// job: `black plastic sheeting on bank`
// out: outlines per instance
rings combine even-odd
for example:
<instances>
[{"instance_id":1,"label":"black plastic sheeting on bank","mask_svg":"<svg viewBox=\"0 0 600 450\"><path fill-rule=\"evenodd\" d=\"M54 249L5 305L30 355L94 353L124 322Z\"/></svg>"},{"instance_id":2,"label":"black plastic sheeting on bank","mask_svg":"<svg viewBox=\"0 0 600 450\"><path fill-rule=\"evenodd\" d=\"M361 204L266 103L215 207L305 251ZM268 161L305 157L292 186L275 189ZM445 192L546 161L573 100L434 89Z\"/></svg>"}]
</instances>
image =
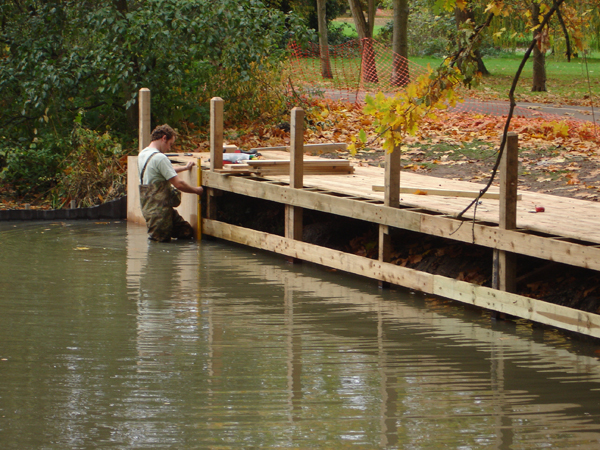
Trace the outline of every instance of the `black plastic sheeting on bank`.
<instances>
[{"instance_id":1,"label":"black plastic sheeting on bank","mask_svg":"<svg viewBox=\"0 0 600 450\"><path fill-rule=\"evenodd\" d=\"M7 221L46 220L87 220L110 219L114 220L127 218L127 196L98 206L83 208L51 210L0 210L0 221Z\"/></svg>"}]
</instances>

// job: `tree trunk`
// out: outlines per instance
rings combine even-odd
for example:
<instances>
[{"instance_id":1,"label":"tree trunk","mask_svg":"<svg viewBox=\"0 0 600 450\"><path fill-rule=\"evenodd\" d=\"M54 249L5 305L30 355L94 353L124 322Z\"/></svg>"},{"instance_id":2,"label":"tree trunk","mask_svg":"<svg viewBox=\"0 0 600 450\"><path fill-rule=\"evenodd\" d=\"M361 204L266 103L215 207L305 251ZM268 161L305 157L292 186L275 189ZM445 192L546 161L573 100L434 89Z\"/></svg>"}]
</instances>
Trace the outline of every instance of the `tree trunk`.
<instances>
[{"instance_id":1,"label":"tree trunk","mask_svg":"<svg viewBox=\"0 0 600 450\"><path fill-rule=\"evenodd\" d=\"M361 41L362 51L362 65L361 69L363 82L378 83L378 77L373 44L372 39L372 35L369 35L369 28L367 23L359 0L348 0L349 4L356 27L359 39Z\"/></svg>"},{"instance_id":2,"label":"tree trunk","mask_svg":"<svg viewBox=\"0 0 600 450\"><path fill-rule=\"evenodd\" d=\"M374 34L374 30L376 11L377 9L375 4L375 0L368 0L368 19L367 23L368 27L368 37L372 38Z\"/></svg>"},{"instance_id":3,"label":"tree trunk","mask_svg":"<svg viewBox=\"0 0 600 450\"><path fill-rule=\"evenodd\" d=\"M333 78L329 57L328 34L326 18L326 0L317 0L317 14L318 20L319 42L319 46L321 65L321 69L322 77L330 79Z\"/></svg>"},{"instance_id":4,"label":"tree trunk","mask_svg":"<svg viewBox=\"0 0 600 450\"><path fill-rule=\"evenodd\" d=\"M359 40L363 40L367 37L373 37L367 33L369 33L369 31L366 20L364 16L360 2L360 0L348 0L350 8L357 31L358 36Z\"/></svg>"},{"instance_id":5,"label":"tree trunk","mask_svg":"<svg viewBox=\"0 0 600 450\"><path fill-rule=\"evenodd\" d=\"M457 30L459 30L459 37L461 25L469 20L474 21L474 14L472 9L468 5L463 11L459 8L455 8L455 18ZM477 71L481 73L484 76L489 76L490 74L484 63L479 49L474 49L474 54L477 65ZM458 42L459 51L461 47L461 42ZM458 68L462 70L460 66Z\"/></svg>"},{"instance_id":6,"label":"tree trunk","mask_svg":"<svg viewBox=\"0 0 600 450\"><path fill-rule=\"evenodd\" d=\"M127 0L113 0L113 3L115 7L121 14L125 15L128 11L128 7Z\"/></svg>"},{"instance_id":7,"label":"tree trunk","mask_svg":"<svg viewBox=\"0 0 600 450\"><path fill-rule=\"evenodd\" d=\"M533 73L532 92L547 92L546 83L545 52L543 45L543 30L537 28L533 33L534 39L539 40L533 51ZM534 27L539 25L540 8L538 3L534 1L532 4L532 20Z\"/></svg>"},{"instance_id":8,"label":"tree trunk","mask_svg":"<svg viewBox=\"0 0 600 450\"><path fill-rule=\"evenodd\" d=\"M392 86L404 86L409 83L408 51L408 21L409 13L408 0L394 0L394 12L393 43L392 47L393 53L393 65L391 79Z\"/></svg>"}]
</instances>

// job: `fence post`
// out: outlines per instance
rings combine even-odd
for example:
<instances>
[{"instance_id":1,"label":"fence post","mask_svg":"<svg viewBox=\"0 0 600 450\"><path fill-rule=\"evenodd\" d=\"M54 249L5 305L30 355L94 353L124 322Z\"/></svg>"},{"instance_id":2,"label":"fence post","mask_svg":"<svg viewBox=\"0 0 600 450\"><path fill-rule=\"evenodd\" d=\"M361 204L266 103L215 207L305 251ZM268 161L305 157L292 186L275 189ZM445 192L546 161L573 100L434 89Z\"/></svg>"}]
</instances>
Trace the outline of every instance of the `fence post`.
<instances>
[{"instance_id":1,"label":"fence post","mask_svg":"<svg viewBox=\"0 0 600 450\"><path fill-rule=\"evenodd\" d=\"M389 207L398 208L400 199L400 179L401 151L400 146L396 146L392 153L386 152L385 159L385 183L384 206ZM389 230L389 226L379 224L379 262L389 262L392 248L392 243ZM389 288L389 283L379 280L379 288Z\"/></svg>"},{"instance_id":2,"label":"fence post","mask_svg":"<svg viewBox=\"0 0 600 450\"><path fill-rule=\"evenodd\" d=\"M139 151L141 151L149 145L151 141L151 91L147 88L140 88L138 96L139 122Z\"/></svg>"},{"instance_id":3,"label":"fence post","mask_svg":"<svg viewBox=\"0 0 600 450\"><path fill-rule=\"evenodd\" d=\"M500 170L500 197L499 228L508 230L515 229L517 225L517 217L516 213L517 201L518 173L518 135L511 131L507 136L507 140L499 168ZM494 266L492 284L493 288L512 293L516 292L516 256L514 253L498 250L494 250Z\"/></svg>"},{"instance_id":4,"label":"fence post","mask_svg":"<svg viewBox=\"0 0 600 450\"><path fill-rule=\"evenodd\" d=\"M303 168L304 112L302 108L294 107L291 112L290 143L290 187L296 189L303 189ZM292 205L285 205L285 237L296 240L302 241L303 233L303 209ZM300 262L295 258L288 258L289 261L295 263Z\"/></svg>"}]
</instances>

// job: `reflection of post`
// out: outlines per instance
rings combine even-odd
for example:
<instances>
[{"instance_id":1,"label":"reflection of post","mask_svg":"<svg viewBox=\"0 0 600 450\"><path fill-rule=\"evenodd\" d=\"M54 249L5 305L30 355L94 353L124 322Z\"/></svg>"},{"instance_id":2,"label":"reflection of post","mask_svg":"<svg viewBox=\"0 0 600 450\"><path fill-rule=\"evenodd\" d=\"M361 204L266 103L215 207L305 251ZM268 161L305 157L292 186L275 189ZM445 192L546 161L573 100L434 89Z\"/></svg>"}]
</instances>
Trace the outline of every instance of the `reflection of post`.
<instances>
[{"instance_id":1,"label":"reflection of post","mask_svg":"<svg viewBox=\"0 0 600 450\"><path fill-rule=\"evenodd\" d=\"M196 238L201 241L202 235L202 208L201 197L198 197L197 208L197 224L195 229L196 231ZM197 158L196 162L197 178L197 186L202 186L202 178L201 159Z\"/></svg>"},{"instance_id":2,"label":"reflection of post","mask_svg":"<svg viewBox=\"0 0 600 450\"><path fill-rule=\"evenodd\" d=\"M378 341L379 363L379 368L381 379L381 413L380 417L381 423L381 440L380 444L384 448L398 445L397 418L397 400L398 396L396 388L393 386L397 384L397 376L388 376L388 370L384 345L383 315L381 309L378 312Z\"/></svg>"},{"instance_id":3,"label":"reflection of post","mask_svg":"<svg viewBox=\"0 0 600 450\"><path fill-rule=\"evenodd\" d=\"M511 418L502 410L506 403L504 383L504 357L503 344L496 340L491 339L491 382L495 423L496 437L495 448L499 449L512 448L513 440L513 426Z\"/></svg>"},{"instance_id":4,"label":"reflection of post","mask_svg":"<svg viewBox=\"0 0 600 450\"><path fill-rule=\"evenodd\" d=\"M290 149L290 188L303 189L303 144L304 112L302 108L296 107L292 109L291 116ZM287 238L301 241L303 232L302 226L303 224L303 212L302 208L289 205L285 205L285 237ZM289 258L289 262L300 262L294 258Z\"/></svg>"},{"instance_id":5,"label":"reflection of post","mask_svg":"<svg viewBox=\"0 0 600 450\"><path fill-rule=\"evenodd\" d=\"M302 350L301 335L294 332L294 317L293 290L286 285L284 295L284 301L285 315L288 332L288 373L288 386L290 413L290 421L294 422L297 418L292 412L301 410L302 388L301 380L302 372Z\"/></svg>"},{"instance_id":6,"label":"reflection of post","mask_svg":"<svg viewBox=\"0 0 600 450\"><path fill-rule=\"evenodd\" d=\"M516 215L518 172L518 137L516 133L510 132L507 137L507 141L504 150L500 166L500 207L499 228L508 230L516 228ZM494 268L492 285L496 289L514 293L516 290L516 255L507 251L494 250Z\"/></svg>"},{"instance_id":7,"label":"reflection of post","mask_svg":"<svg viewBox=\"0 0 600 450\"><path fill-rule=\"evenodd\" d=\"M384 206L398 208L400 199L400 180L401 148L397 146L394 151L385 155L385 191ZM384 262L389 262L391 253L392 245L391 239L389 231L389 226L383 225L379 225L379 261ZM379 286L383 288L389 287L389 283L380 280Z\"/></svg>"},{"instance_id":8,"label":"reflection of post","mask_svg":"<svg viewBox=\"0 0 600 450\"><path fill-rule=\"evenodd\" d=\"M223 100L219 97L211 98L210 109L210 170L223 169L223 126L224 104ZM206 214L208 219L216 220L216 203L217 191L212 188L208 188L206 197L207 205Z\"/></svg>"}]
</instances>

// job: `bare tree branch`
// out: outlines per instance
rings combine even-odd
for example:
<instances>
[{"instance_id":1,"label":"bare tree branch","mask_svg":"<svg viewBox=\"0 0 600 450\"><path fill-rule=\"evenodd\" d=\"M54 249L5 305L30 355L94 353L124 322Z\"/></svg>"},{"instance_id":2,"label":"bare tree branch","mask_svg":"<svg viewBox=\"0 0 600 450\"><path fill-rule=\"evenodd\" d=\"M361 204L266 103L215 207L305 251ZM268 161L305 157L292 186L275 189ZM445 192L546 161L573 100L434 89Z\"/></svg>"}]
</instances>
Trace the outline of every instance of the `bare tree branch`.
<instances>
[{"instance_id":1,"label":"bare tree branch","mask_svg":"<svg viewBox=\"0 0 600 450\"><path fill-rule=\"evenodd\" d=\"M477 205L482 196L486 193L494 180L506 145L507 137L516 104L514 94L519 80L526 63L534 48L537 44L537 40L533 39L525 53L513 80L509 94L510 106L509 112L505 124L499 151L490 179L485 187L481 189L478 196L462 211L457 216L458 220L470 209L475 205ZM565 0L554 0L553 5L549 11L545 15L540 25L540 29L547 25L552 16L558 9ZM462 222L457 229L454 233L462 226Z\"/></svg>"}]
</instances>

